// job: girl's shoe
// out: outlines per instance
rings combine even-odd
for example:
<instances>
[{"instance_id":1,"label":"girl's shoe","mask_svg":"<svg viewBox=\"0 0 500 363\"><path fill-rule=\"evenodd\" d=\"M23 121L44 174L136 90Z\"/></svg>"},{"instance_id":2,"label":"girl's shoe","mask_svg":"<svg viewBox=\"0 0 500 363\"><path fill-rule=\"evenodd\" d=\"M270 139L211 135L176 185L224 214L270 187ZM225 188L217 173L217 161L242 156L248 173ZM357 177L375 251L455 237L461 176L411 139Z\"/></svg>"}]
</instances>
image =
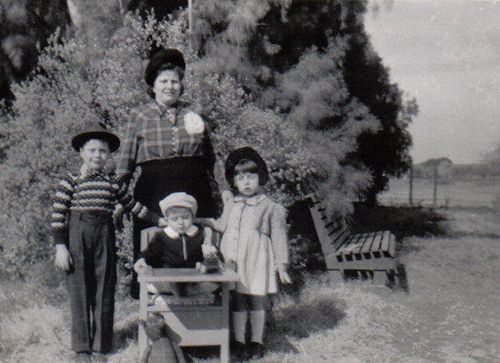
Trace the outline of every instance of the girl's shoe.
<instances>
[{"instance_id":1,"label":"girl's shoe","mask_svg":"<svg viewBox=\"0 0 500 363\"><path fill-rule=\"evenodd\" d=\"M264 355L264 345L260 343L256 342L251 342L250 345L250 358L253 359L259 359L263 357Z\"/></svg>"},{"instance_id":2,"label":"girl's shoe","mask_svg":"<svg viewBox=\"0 0 500 363\"><path fill-rule=\"evenodd\" d=\"M73 357L73 358L72 362L77 363L91 363L90 352L76 352Z\"/></svg>"},{"instance_id":3,"label":"girl's shoe","mask_svg":"<svg viewBox=\"0 0 500 363\"><path fill-rule=\"evenodd\" d=\"M237 360L242 361L247 360L248 358L248 352L247 345L238 341L234 341L233 343L232 341L232 351L234 354Z\"/></svg>"}]
</instances>

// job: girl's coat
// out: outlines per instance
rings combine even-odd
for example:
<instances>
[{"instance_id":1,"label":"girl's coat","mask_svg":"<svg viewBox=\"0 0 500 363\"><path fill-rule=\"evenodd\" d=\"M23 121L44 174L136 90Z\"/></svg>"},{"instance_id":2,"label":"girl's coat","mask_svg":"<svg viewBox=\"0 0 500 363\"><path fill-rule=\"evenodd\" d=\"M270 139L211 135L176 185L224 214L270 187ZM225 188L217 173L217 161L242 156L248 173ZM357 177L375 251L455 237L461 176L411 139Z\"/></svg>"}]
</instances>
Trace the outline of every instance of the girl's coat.
<instances>
[{"instance_id":1,"label":"girl's coat","mask_svg":"<svg viewBox=\"0 0 500 363\"><path fill-rule=\"evenodd\" d=\"M223 214L217 222L217 228L224 233L221 242L220 249L226 262L235 261L238 275L240 279L236 286L236 291L244 294L263 295L277 292L276 265L282 263L288 263L288 256L286 226L286 209L263 194L258 194L249 198L237 196L225 205Z\"/></svg>"}]
</instances>

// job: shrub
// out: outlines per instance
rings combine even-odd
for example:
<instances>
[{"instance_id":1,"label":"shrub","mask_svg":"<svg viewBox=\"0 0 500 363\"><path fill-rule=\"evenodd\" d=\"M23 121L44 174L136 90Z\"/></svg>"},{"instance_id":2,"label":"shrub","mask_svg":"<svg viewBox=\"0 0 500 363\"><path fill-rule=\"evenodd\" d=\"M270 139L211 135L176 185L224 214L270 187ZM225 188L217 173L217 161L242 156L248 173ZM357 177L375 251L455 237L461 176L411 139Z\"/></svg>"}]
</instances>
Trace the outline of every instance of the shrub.
<instances>
[{"instance_id":1,"label":"shrub","mask_svg":"<svg viewBox=\"0 0 500 363\"><path fill-rule=\"evenodd\" d=\"M98 49L92 48L93 57L87 57L86 40L82 37L65 38L55 34L41 54L37 71L30 80L13 87L16 98L11 115L3 116L0 126L0 135L5 135L1 148L5 155L0 178L0 197L4 202L4 212L0 216L3 253L0 257L0 270L16 274L28 272L32 264L49 262L52 253L49 240L50 231L48 223L52 194L58 178L69 170L76 170L80 161L70 146L70 138L92 121L103 120L122 137L131 108L147 100L146 86L142 78L149 50L155 45L179 48L186 56L188 64L185 77L186 99L196 101L206 117L214 126L213 138L217 154L223 157L231 150L242 145L253 145L268 162L271 173L270 187L275 198L288 206L306 192L313 190L328 198L330 209L345 215L352 210L352 201L360 190L368 185L370 179L368 170L344 161L356 147L356 137L363 130L376 129L377 122L360 103L340 94L338 101L343 104L338 125L327 130L310 130L307 122L301 124L299 120L304 112L310 115L316 110L302 103L288 117L279 111L259 107L237 78L217 71L207 58L200 58L190 41L186 25L186 14L181 13L175 19L159 22L150 16L145 22L133 15L125 16L123 23L109 38L105 33ZM329 57L342 54L341 46L332 41L330 53L322 55L313 52L291 71L288 77L308 82L303 76L314 63L323 65L313 77L326 77L324 87L335 87L343 83L335 72L338 63L330 64ZM130 243L125 242L120 253L121 271L127 273L130 269ZM319 87L311 82L310 88ZM285 80L282 89L287 90Z\"/></svg>"}]
</instances>

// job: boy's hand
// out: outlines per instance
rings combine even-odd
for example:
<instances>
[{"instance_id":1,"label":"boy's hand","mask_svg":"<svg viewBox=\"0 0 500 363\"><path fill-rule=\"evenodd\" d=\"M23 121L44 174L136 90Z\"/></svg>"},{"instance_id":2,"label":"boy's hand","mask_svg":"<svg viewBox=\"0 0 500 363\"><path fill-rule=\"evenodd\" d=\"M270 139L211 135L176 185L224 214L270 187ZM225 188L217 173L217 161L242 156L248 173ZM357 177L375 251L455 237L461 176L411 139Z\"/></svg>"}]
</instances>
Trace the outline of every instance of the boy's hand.
<instances>
[{"instance_id":1,"label":"boy's hand","mask_svg":"<svg viewBox=\"0 0 500 363\"><path fill-rule=\"evenodd\" d=\"M279 277L281 282L285 284L291 284L292 282L292 280L287 271L287 265L285 264L278 264L278 271Z\"/></svg>"},{"instance_id":2,"label":"boy's hand","mask_svg":"<svg viewBox=\"0 0 500 363\"><path fill-rule=\"evenodd\" d=\"M63 271L69 271L71 266L73 263L71 256L67 248L64 244L59 244L57 245L56 246L56 251L55 262L56 268L57 268Z\"/></svg>"},{"instance_id":3,"label":"boy's hand","mask_svg":"<svg viewBox=\"0 0 500 363\"><path fill-rule=\"evenodd\" d=\"M148 272L152 270L151 266L149 266L146 262L144 258L139 258L134 265L134 269L137 274L143 274Z\"/></svg>"}]
</instances>

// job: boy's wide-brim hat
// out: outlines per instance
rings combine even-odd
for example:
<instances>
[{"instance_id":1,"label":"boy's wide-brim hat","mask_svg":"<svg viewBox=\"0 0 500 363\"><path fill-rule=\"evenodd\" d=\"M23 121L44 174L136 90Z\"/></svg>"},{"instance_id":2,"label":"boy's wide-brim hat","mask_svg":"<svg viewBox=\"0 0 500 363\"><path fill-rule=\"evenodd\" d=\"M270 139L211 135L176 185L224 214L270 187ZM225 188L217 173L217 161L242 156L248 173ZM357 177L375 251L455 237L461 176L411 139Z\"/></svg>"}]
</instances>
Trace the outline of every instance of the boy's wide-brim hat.
<instances>
[{"instance_id":1,"label":"boy's wide-brim hat","mask_svg":"<svg viewBox=\"0 0 500 363\"><path fill-rule=\"evenodd\" d=\"M159 202L159 205L162 213L164 216L167 210L173 207L182 207L190 209L194 217L197 211L198 207L196 199L192 196L184 192L177 192L170 194L165 198Z\"/></svg>"},{"instance_id":2,"label":"boy's wide-brim hat","mask_svg":"<svg viewBox=\"0 0 500 363\"><path fill-rule=\"evenodd\" d=\"M76 151L80 151L80 149L88 140L93 139L105 140L108 144L111 152L117 151L120 146L120 140L118 136L111 132L107 130L105 126L101 122L97 122L90 125L80 133L73 137L71 142L72 146Z\"/></svg>"},{"instance_id":3,"label":"boy's wide-brim hat","mask_svg":"<svg viewBox=\"0 0 500 363\"><path fill-rule=\"evenodd\" d=\"M166 48L168 49L161 48L153 54L146 68L145 73L145 81L149 86L153 87L155 79L157 75L159 68L165 64L171 64L179 67L183 70L185 70L185 62L183 54L177 49L173 48Z\"/></svg>"},{"instance_id":4,"label":"boy's wide-brim hat","mask_svg":"<svg viewBox=\"0 0 500 363\"><path fill-rule=\"evenodd\" d=\"M225 175L226 179L230 185L233 185L233 181L235 170L236 165L243 160L248 160L252 161L256 164L258 168L259 180L259 185L265 185L269 179L269 175L266 163L258 153L257 151L250 147L243 147L237 149L230 153L226 161L225 166Z\"/></svg>"}]
</instances>

